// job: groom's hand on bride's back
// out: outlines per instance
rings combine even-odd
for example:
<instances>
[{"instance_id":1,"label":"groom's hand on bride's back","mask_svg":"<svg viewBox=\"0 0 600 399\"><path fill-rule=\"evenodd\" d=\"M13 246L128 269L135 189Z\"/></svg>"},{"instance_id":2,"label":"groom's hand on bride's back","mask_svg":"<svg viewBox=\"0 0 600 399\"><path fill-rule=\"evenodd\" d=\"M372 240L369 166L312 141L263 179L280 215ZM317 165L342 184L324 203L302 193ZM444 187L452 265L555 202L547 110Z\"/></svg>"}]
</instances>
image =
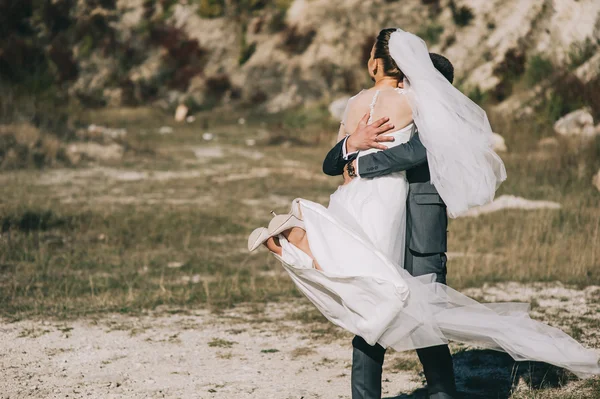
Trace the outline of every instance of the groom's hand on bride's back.
<instances>
[{"instance_id":1,"label":"groom's hand on bride's back","mask_svg":"<svg viewBox=\"0 0 600 399\"><path fill-rule=\"evenodd\" d=\"M377 120L370 124L368 124L369 114L365 114L359 123L355 131L350 135L346 141L346 149L347 153L352 153L358 151L363 151L372 148L384 150L389 148L380 143L394 141L394 137L383 135L383 134L390 131L394 128L394 125L389 123L389 118L385 117Z\"/></svg>"}]
</instances>

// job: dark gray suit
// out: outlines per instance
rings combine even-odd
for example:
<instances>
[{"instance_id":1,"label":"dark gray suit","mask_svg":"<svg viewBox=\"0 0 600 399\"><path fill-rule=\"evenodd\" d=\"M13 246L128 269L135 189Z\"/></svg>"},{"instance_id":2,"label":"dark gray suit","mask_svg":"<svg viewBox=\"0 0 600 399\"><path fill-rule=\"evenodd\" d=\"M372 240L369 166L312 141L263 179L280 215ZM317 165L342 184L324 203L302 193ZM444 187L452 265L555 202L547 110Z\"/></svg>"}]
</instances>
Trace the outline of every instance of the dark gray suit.
<instances>
[{"instance_id":1,"label":"dark gray suit","mask_svg":"<svg viewBox=\"0 0 600 399\"><path fill-rule=\"evenodd\" d=\"M446 283L447 218L446 207L434 186L430 182L430 175L425 146L421 142L416 132L411 139L406 143L361 157L358 162L358 174L363 178L374 178L401 171L406 171L409 188L407 203L407 219L405 269L413 276L435 273L437 282ZM381 376L385 349L379 345L370 346L361 337L357 336L353 340L352 399L381 399ZM456 392L452 360L447 344L417 350L427 380L430 399L439 399L456 398ZM350 156L348 160L343 159L343 147L346 141L342 139L327 155L323 164L324 173L333 176L342 174L345 164L354 159L357 155Z\"/></svg>"}]
</instances>

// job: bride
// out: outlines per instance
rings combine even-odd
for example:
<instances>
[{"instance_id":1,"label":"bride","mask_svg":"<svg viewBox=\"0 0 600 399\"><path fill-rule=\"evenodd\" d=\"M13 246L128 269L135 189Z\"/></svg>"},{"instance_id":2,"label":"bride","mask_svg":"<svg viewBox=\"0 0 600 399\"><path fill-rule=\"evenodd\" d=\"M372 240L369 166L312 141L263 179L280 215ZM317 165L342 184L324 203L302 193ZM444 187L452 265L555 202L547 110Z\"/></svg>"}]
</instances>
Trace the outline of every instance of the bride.
<instances>
[{"instance_id":1,"label":"bride","mask_svg":"<svg viewBox=\"0 0 600 399\"><path fill-rule=\"evenodd\" d=\"M452 340L507 352L516 360L540 361L563 367L584 378L600 373L597 353L585 348L562 331L529 318L528 304L514 303L482 304L435 280L434 274L414 278L403 268L405 245L407 181L404 171L377 178L349 178L331 195L329 208L301 198L293 200L289 214L275 216L266 228L258 228L249 237L249 251L265 244L282 264L302 293L333 323L361 337L370 345L379 344L399 351L443 345ZM418 125L419 136L426 148L432 183L447 206L448 215L455 217L474 207L491 201L497 188L506 177L503 163L491 148L490 140L492 132L485 112L451 85L433 66L425 43L415 35L396 29L389 38L389 52L399 69L395 77L399 83L398 87L378 87L362 91L349 101L338 137L340 141L359 124L359 118L367 112L369 123L375 118L389 115L391 132L381 136L381 149L407 142ZM359 152L360 157L378 149Z\"/></svg>"}]
</instances>

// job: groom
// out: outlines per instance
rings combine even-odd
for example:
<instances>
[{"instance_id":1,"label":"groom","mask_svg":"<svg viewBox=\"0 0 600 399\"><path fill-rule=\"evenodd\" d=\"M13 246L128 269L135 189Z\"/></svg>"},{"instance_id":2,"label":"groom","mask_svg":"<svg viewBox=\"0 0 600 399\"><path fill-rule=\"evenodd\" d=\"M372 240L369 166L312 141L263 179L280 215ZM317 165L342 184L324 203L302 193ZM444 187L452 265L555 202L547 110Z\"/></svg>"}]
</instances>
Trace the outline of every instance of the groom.
<instances>
[{"instance_id":1,"label":"groom","mask_svg":"<svg viewBox=\"0 0 600 399\"><path fill-rule=\"evenodd\" d=\"M407 200L406 247L404 268L413 276L435 273L437 282L446 284L447 221L446 206L435 188L431 183L426 150L416 132L408 142L388 149L382 146L381 142L394 140L390 136L381 135L390 130L385 124L389 119L383 118L368 126L365 116L353 134L340 141L327 155L323 164L324 173L333 176L348 172L351 177L374 178L405 170L409 186L409 192ZM352 390L352 399L381 399L381 390L382 368L385 350L381 345L370 346L361 337L357 336L353 339ZM457 399L452 358L447 345L433 346L416 350L424 369L430 399ZM444 56L430 53L431 60L438 71L452 83L454 76L453 65ZM376 148L384 149L357 159L358 151Z\"/></svg>"}]
</instances>

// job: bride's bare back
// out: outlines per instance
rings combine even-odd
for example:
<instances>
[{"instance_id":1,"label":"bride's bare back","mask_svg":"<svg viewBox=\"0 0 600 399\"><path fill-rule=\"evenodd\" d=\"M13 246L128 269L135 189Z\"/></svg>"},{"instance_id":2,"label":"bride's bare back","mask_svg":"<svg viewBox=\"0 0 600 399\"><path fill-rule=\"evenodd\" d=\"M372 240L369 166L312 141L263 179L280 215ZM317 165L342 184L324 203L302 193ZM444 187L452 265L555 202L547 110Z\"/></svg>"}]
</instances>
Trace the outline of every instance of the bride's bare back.
<instances>
[{"instance_id":1,"label":"bride's bare back","mask_svg":"<svg viewBox=\"0 0 600 399\"><path fill-rule=\"evenodd\" d=\"M394 130L398 130L410 124L413 120L412 111L405 94L404 96L402 89L396 89L389 87L379 89L373 88L362 91L350 99L346 108L342 121L338 135L338 141L355 131L360 121L365 114L370 113L372 121L385 117L391 118L389 122L395 126Z\"/></svg>"}]
</instances>

